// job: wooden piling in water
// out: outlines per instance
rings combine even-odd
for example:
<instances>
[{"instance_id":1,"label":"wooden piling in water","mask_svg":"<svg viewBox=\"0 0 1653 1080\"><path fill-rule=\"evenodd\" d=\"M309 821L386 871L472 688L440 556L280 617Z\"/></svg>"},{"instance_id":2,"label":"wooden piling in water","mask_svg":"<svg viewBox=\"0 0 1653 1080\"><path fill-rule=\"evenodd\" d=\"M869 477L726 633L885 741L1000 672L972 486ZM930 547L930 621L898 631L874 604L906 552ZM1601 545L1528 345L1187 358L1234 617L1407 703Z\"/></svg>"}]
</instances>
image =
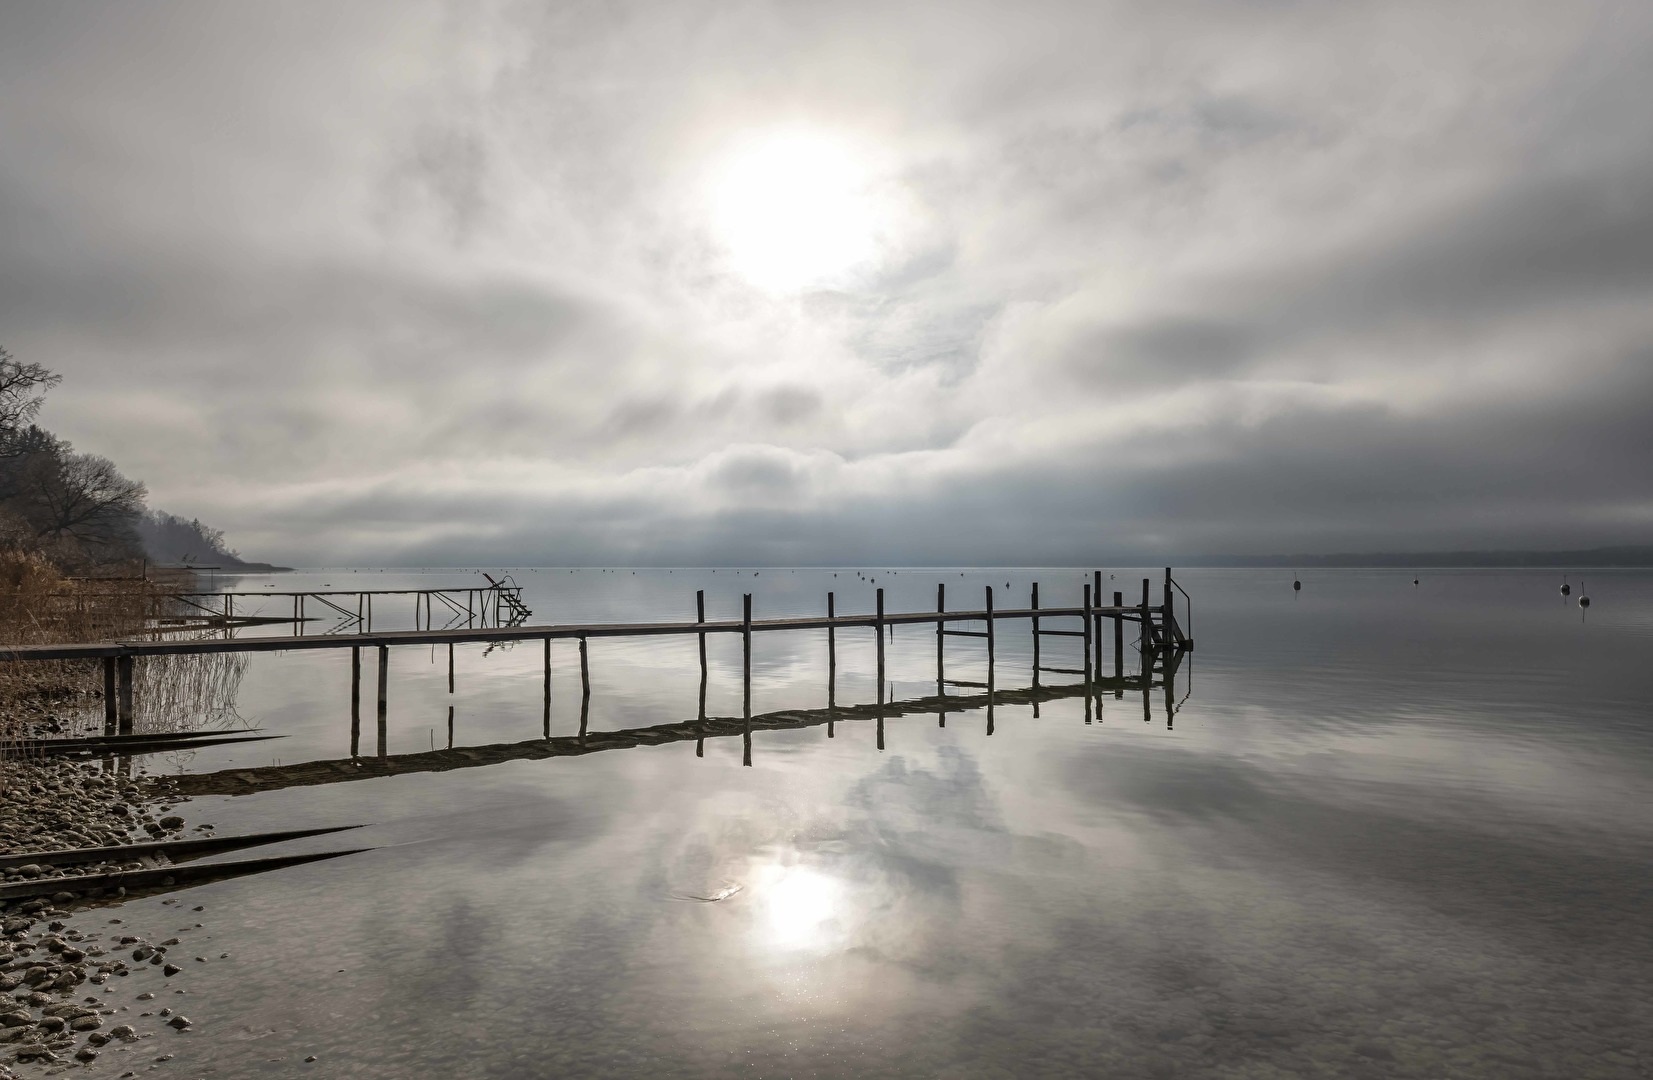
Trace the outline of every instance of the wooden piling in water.
<instances>
[{"instance_id":1,"label":"wooden piling in water","mask_svg":"<svg viewBox=\"0 0 1653 1080\"><path fill-rule=\"evenodd\" d=\"M1140 647L1145 654L1153 649L1155 644L1150 604L1150 579L1144 578L1142 582L1142 598L1140 608Z\"/></svg>"},{"instance_id":2,"label":"wooden piling in water","mask_svg":"<svg viewBox=\"0 0 1653 1080\"><path fill-rule=\"evenodd\" d=\"M1124 646L1123 629L1124 621L1120 611L1123 607L1123 594L1119 590L1112 593L1113 606L1115 610L1113 617L1114 641L1114 676L1118 678L1123 676L1123 656Z\"/></svg>"},{"instance_id":3,"label":"wooden piling in water","mask_svg":"<svg viewBox=\"0 0 1653 1080\"><path fill-rule=\"evenodd\" d=\"M117 658L117 686L116 690L117 710L117 733L124 735L134 733L134 690L133 686L134 660L131 655L124 655Z\"/></svg>"},{"instance_id":4,"label":"wooden piling in water","mask_svg":"<svg viewBox=\"0 0 1653 1080\"><path fill-rule=\"evenodd\" d=\"M361 708L361 647L351 647L351 757L359 757L359 751Z\"/></svg>"},{"instance_id":5,"label":"wooden piling in water","mask_svg":"<svg viewBox=\"0 0 1653 1080\"><path fill-rule=\"evenodd\" d=\"M376 711L378 756L382 758L388 756L388 732L387 713L388 691L388 646L380 645L378 649L377 693Z\"/></svg>"},{"instance_id":6,"label":"wooden piling in water","mask_svg":"<svg viewBox=\"0 0 1653 1080\"><path fill-rule=\"evenodd\" d=\"M835 738L835 727L833 713L836 707L835 695L836 667L835 627L829 624L827 628L828 658L828 681L827 706L828 710L827 727L827 738ZM827 597L827 615L829 620L835 619L835 594L829 590Z\"/></svg>"},{"instance_id":7,"label":"wooden piling in water","mask_svg":"<svg viewBox=\"0 0 1653 1080\"><path fill-rule=\"evenodd\" d=\"M752 599L751 594L743 594L742 638L743 644L743 716L745 724L743 735L743 766L750 767L752 763L751 752L751 646Z\"/></svg>"},{"instance_id":8,"label":"wooden piling in water","mask_svg":"<svg viewBox=\"0 0 1653 1080\"><path fill-rule=\"evenodd\" d=\"M105 720L105 735L116 735L118 728L118 719L116 657L104 657L103 662L103 689Z\"/></svg>"}]
</instances>

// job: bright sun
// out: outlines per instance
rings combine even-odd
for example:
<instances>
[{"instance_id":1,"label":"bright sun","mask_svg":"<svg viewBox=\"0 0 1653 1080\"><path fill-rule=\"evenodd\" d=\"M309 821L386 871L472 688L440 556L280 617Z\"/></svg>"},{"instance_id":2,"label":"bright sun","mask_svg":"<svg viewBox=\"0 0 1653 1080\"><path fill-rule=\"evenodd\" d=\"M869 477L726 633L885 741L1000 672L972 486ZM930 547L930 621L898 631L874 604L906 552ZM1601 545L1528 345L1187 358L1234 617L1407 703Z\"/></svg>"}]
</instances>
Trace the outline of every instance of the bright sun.
<instances>
[{"instance_id":1,"label":"bright sun","mask_svg":"<svg viewBox=\"0 0 1653 1080\"><path fill-rule=\"evenodd\" d=\"M818 131L785 131L754 139L732 154L712 182L713 216L716 232L738 272L760 288L782 292L830 283L873 256L878 226L876 208L870 194L868 171L845 142Z\"/></svg>"}]
</instances>

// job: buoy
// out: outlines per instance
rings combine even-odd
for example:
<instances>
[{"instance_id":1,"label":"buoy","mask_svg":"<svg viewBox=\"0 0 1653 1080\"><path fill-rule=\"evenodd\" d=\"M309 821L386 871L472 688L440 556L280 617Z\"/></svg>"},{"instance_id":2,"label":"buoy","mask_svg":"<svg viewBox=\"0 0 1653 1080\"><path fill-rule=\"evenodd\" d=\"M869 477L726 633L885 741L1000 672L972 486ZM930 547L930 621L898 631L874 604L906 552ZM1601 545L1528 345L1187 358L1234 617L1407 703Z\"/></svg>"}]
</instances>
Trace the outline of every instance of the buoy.
<instances>
[{"instance_id":1,"label":"buoy","mask_svg":"<svg viewBox=\"0 0 1653 1080\"><path fill-rule=\"evenodd\" d=\"M1560 593L1564 596L1570 595L1571 590L1570 585L1566 581L1564 576L1564 580L1560 588Z\"/></svg>"},{"instance_id":2,"label":"buoy","mask_svg":"<svg viewBox=\"0 0 1653 1080\"><path fill-rule=\"evenodd\" d=\"M1578 604L1581 609L1590 607L1590 598L1585 594L1584 583L1581 578L1580 595L1578 599Z\"/></svg>"},{"instance_id":3,"label":"buoy","mask_svg":"<svg viewBox=\"0 0 1653 1080\"><path fill-rule=\"evenodd\" d=\"M1419 579L1414 578L1412 583L1415 587L1419 585Z\"/></svg>"},{"instance_id":4,"label":"buoy","mask_svg":"<svg viewBox=\"0 0 1653 1080\"><path fill-rule=\"evenodd\" d=\"M1300 580L1294 580L1293 585L1294 591L1301 591L1302 585Z\"/></svg>"}]
</instances>

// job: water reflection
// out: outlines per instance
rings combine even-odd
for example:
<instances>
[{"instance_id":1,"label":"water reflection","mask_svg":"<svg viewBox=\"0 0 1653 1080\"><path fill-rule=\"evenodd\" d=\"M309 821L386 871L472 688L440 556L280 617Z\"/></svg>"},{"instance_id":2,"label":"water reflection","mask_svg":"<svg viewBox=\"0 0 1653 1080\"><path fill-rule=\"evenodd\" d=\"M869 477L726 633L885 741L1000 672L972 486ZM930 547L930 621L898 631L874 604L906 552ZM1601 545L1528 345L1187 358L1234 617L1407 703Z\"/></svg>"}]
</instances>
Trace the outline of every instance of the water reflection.
<instances>
[{"instance_id":1,"label":"water reflection","mask_svg":"<svg viewBox=\"0 0 1653 1080\"><path fill-rule=\"evenodd\" d=\"M1587 625L1556 603L1553 577L1433 573L1427 590L1402 575L1317 575L1300 596L1263 574L1188 575L1202 612L1197 694L1192 661L1125 648L1085 663L1079 640L1046 639L1038 660L1081 674L1035 673L1029 636L1001 634L992 691L939 680L989 682L984 641L950 640L943 673L926 634L886 636L882 679L873 634L758 635L747 666L739 635L699 642L591 643L587 694L572 646L557 653L548 730L542 710L543 653L460 651L457 690L450 697L445 657L397 659L386 758L347 756L348 672L336 657L257 657L242 687L241 711L292 736L288 765L268 766L238 747L202 751L179 783L202 785L191 809L233 829L251 822L376 821L373 854L200 893L237 962L203 966L192 1016L204 1031L261 1032L256 1054L232 1039L191 1038L157 1075L295 1073L313 1052L337 1075L825 1076L1632 1076L1653 1051L1653 943L1641 917L1653 847L1653 736L1644 719L1653 681L1643 657L1653 616L1653 576L1618 577ZM680 608L702 584L709 613L733 618L752 579L571 573L531 604L569 622ZM829 589L840 611L872 611L876 596L849 572L763 573L765 614L818 612ZM959 588L1078 590L1080 575L1044 570L959 579ZM931 604L936 575L889 575L893 610ZM428 751L427 728L452 721L452 750Z\"/></svg>"}]
</instances>

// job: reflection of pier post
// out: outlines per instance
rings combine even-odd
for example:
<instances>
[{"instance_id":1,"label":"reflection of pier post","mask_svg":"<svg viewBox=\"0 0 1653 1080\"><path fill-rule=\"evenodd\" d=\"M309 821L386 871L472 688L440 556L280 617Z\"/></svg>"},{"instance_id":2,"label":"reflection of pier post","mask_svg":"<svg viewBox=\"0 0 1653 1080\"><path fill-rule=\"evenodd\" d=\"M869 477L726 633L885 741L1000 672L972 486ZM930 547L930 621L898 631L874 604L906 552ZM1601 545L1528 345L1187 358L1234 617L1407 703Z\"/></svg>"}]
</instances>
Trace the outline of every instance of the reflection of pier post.
<instances>
[{"instance_id":1,"label":"reflection of pier post","mask_svg":"<svg viewBox=\"0 0 1653 1080\"><path fill-rule=\"evenodd\" d=\"M455 707L451 703L448 707L447 722L447 748L451 750L454 742L454 733Z\"/></svg>"},{"instance_id":2,"label":"reflection of pier post","mask_svg":"<svg viewBox=\"0 0 1653 1080\"><path fill-rule=\"evenodd\" d=\"M827 738L835 738L834 712L836 708L835 693L836 669L835 626L830 621L827 630L828 658ZM835 594L829 590L827 597L827 615L829 620L835 619Z\"/></svg>"},{"instance_id":3,"label":"reflection of pier post","mask_svg":"<svg viewBox=\"0 0 1653 1080\"><path fill-rule=\"evenodd\" d=\"M377 746L378 756L382 758L388 756L387 709L388 663L388 646L379 645L377 649L378 655L377 694Z\"/></svg>"},{"instance_id":4,"label":"reflection of pier post","mask_svg":"<svg viewBox=\"0 0 1653 1080\"><path fill-rule=\"evenodd\" d=\"M351 648L351 732L350 753L352 758L359 756L359 751L361 708L361 648L357 646Z\"/></svg>"},{"instance_id":5,"label":"reflection of pier post","mask_svg":"<svg viewBox=\"0 0 1653 1080\"><path fill-rule=\"evenodd\" d=\"M1093 632L1099 632L1099 627L1094 616L1093 602L1095 598L1092 583L1086 583L1083 588L1082 644L1083 656L1081 669L1084 700L1084 723L1092 724L1093 685L1092 678Z\"/></svg>"},{"instance_id":6,"label":"reflection of pier post","mask_svg":"<svg viewBox=\"0 0 1653 1080\"><path fill-rule=\"evenodd\" d=\"M551 640L548 636L543 643L542 725L544 738L550 738L551 722ZM449 692L453 693L453 646L449 644Z\"/></svg>"}]
</instances>

